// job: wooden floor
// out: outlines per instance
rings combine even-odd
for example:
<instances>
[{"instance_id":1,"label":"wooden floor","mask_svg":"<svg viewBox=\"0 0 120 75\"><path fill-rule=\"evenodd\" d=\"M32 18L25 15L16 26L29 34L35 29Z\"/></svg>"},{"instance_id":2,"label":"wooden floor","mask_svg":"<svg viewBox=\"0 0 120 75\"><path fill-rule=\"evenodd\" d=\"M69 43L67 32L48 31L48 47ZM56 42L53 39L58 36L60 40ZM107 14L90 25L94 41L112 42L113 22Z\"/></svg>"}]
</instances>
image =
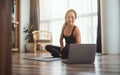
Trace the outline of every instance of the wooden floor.
<instances>
[{"instance_id":1,"label":"wooden floor","mask_svg":"<svg viewBox=\"0 0 120 75\"><path fill-rule=\"evenodd\" d=\"M40 56L40 57L44 56L48 56L51 54L45 53L41 53L43 54L37 53L36 55L33 53L13 53L12 56L12 75L120 75L120 55L102 55L96 54L95 61L95 63L93 64L66 64L61 62L63 61L59 60L60 61L46 62L39 61L27 60L23 59L23 58L28 57L35 57Z\"/></svg>"}]
</instances>

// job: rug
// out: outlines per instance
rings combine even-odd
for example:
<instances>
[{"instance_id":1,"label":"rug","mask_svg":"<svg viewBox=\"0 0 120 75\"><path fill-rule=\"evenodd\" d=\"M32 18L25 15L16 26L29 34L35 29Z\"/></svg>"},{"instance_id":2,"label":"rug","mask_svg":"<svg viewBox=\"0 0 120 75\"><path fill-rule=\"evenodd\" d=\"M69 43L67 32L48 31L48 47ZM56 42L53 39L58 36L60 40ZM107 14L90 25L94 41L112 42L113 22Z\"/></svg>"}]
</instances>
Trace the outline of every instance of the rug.
<instances>
[{"instance_id":1,"label":"rug","mask_svg":"<svg viewBox=\"0 0 120 75\"><path fill-rule=\"evenodd\" d=\"M30 58L24 58L22 59L30 60L41 61L48 62L61 60L61 58L49 57L32 57Z\"/></svg>"}]
</instances>

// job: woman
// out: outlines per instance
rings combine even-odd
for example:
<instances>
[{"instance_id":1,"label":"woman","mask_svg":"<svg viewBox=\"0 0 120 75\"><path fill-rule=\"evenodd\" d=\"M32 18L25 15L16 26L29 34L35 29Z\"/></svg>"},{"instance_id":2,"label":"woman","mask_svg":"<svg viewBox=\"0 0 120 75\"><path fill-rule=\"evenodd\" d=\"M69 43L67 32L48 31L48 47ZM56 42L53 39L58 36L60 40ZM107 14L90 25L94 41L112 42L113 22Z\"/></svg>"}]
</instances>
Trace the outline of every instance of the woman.
<instances>
[{"instance_id":1,"label":"woman","mask_svg":"<svg viewBox=\"0 0 120 75\"><path fill-rule=\"evenodd\" d=\"M81 38L79 29L74 23L75 19L77 18L77 14L76 14L75 10L71 9L67 11L65 17L65 22L62 28L61 34L60 37L60 47L56 46L48 45L46 46L46 50L50 52L53 57L57 57L68 58L69 50L69 44L80 44L81 42ZM65 39L65 44L64 46L63 39Z\"/></svg>"}]
</instances>

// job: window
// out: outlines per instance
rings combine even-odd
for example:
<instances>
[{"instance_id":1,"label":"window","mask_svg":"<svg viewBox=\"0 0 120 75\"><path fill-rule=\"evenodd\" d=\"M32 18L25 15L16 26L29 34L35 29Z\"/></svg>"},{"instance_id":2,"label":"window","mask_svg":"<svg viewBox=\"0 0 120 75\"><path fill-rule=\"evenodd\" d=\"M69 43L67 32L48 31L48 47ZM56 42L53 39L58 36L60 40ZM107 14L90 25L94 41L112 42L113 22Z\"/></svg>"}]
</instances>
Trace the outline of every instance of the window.
<instances>
[{"instance_id":1,"label":"window","mask_svg":"<svg viewBox=\"0 0 120 75\"><path fill-rule=\"evenodd\" d=\"M53 40L53 44L55 45L59 45L59 39L62 27L62 26L64 22L64 17L67 10L72 8L72 9L76 10L78 17L75 22L75 23L79 28L81 33L81 37L82 43L96 43L97 29L97 0L40 0L40 30L47 30L51 32L52 32Z\"/></svg>"}]
</instances>

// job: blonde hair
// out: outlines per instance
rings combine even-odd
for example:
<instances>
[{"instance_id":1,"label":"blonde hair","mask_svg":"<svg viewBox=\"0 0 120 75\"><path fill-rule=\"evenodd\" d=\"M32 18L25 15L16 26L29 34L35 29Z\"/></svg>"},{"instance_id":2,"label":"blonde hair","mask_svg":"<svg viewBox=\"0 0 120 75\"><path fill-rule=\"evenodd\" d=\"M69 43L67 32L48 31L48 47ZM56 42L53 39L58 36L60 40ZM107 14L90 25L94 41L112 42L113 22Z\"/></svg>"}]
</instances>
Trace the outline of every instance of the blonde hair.
<instances>
[{"instance_id":1,"label":"blonde hair","mask_svg":"<svg viewBox=\"0 0 120 75\"><path fill-rule=\"evenodd\" d=\"M66 12L65 16L65 18L67 14L72 11L73 13L74 11L75 16L75 20L77 18L77 14L75 10L74 9L70 9Z\"/></svg>"}]
</instances>

